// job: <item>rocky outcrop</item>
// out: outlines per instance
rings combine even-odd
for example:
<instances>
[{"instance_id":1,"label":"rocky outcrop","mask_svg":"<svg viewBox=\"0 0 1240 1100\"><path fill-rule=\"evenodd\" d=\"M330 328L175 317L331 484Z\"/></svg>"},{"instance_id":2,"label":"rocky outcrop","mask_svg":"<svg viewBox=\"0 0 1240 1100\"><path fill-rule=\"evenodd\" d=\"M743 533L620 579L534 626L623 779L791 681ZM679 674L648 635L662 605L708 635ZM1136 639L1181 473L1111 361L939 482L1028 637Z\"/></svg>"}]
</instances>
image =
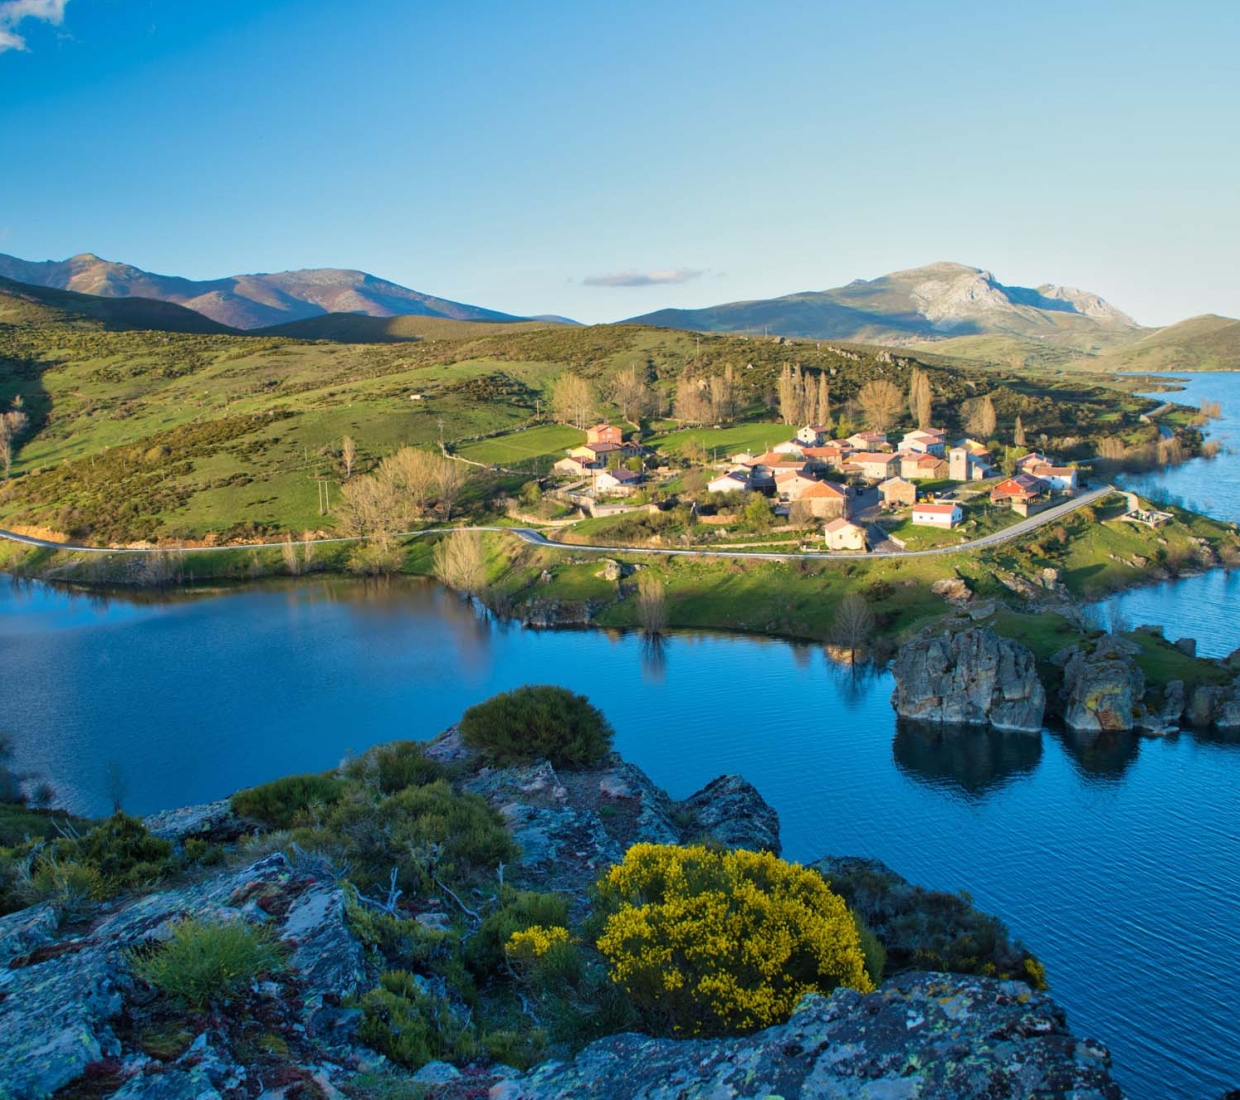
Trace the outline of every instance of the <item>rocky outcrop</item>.
<instances>
[{"instance_id":1,"label":"rocky outcrop","mask_svg":"<svg viewBox=\"0 0 1240 1100\"><path fill-rule=\"evenodd\" d=\"M1077 731L1127 731L1149 724L1144 703L1145 677L1134 659L1135 645L1116 638L1107 637L1099 641L1091 653L1076 649L1064 663L1062 695L1064 724Z\"/></svg>"},{"instance_id":2,"label":"rocky outcrop","mask_svg":"<svg viewBox=\"0 0 1240 1100\"><path fill-rule=\"evenodd\" d=\"M214 842L234 840L244 832L245 826L233 812L230 799L223 799L215 802L163 811L147 817L142 822L152 835L178 843L193 838Z\"/></svg>"},{"instance_id":3,"label":"rocky outcrop","mask_svg":"<svg viewBox=\"0 0 1240 1100\"><path fill-rule=\"evenodd\" d=\"M1240 730L1240 675L1228 685L1200 685L1193 692L1187 708L1187 720L1194 726L1201 728L1213 727L1222 730Z\"/></svg>"},{"instance_id":4,"label":"rocky outcrop","mask_svg":"<svg viewBox=\"0 0 1240 1100\"><path fill-rule=\"evenodd\" d=\"M246 1068L222 1052L228 1040L204 1033L173 1063L159 1062L122 1044L116 1030L125 1020L126 999L135 993L128 952L167 937L174 924L188 915L205 920L243 920L265 925L288 947L288 970L279 982L268 982L265 995L301 1047L292 1056L311 1065L329 1057L330 1048L303 1037L320 1007L370 985L361 945L346 924L343 886L314 867L299 868L277 853L243 869L103 907L91 928L65 936L46 920L44 906L0 918L0 1072L0 1094L8 1100L41 1100L105 1061L125 1083L123 1097L208 1095L246 1080ZM178 1081L197 1091L167 1091Z\"/></svg>"},{"instance_id":5,"label":"rocky outcrop","mask_svg":"<svg viewBox=\"0 0 1240 1100\"><path fill-rule=\"evenodd\" d=\"M931 586L931 592L936 595L951 603L961 604L966 603L973 598L973 593L964 579L957 577L944 577L933 582Z\"/></svg>"},{"instance_id":6,"label":"rocky outcrop","mask_svg":"<svg viewBox=\"0 0 1240 1100\"><path fill-rule=\"evenodd\" d=\"M962 631L925 634L900 647L893 669L896 685L891 702L901 717L945 725L990 725L1000 729L1035 733L1041 731L1046 699L1045 691L1037 675L1033 655L1023 645L983 628L969 628Z\"/></svg>"},{"instance_id":7,"label":"rocky outcrop","mask_svg":"<svg viewBox=\"0 0 1240 1100\"><path fill-rule=\"evenodd\" d=\"M777 814L762 798L756 789L741 776L731 775L718 778L680 804L678 817L683 823L682 834L687 841L704 836L726 847L770 851L778 855L781 851L779 818Z\"/></svg>"},{"instance_id":8,"label":"rocky outcrop","mask_svg":"<svg viewBox=\"0 0 1240 1100\"><path fill-rule=\"evenodd\" d=\"M866 995L842 988L829 997L807 995L787 1023L741 1038L715 1041L654 1039L634 1034L616 1035L593 1043L570 1062L545 1064L492 1090L494 1100L737 1100L742 1097L829 1098L836 1100L959 1100L1000 1096L1015 1100L1119 1100L1124 1094L1109 1074L1110 1053L1098 1043L1074 1039L1055 1003L1021 983L912 972L887 981L877 992Z\"/></svg>"}]
</instances>

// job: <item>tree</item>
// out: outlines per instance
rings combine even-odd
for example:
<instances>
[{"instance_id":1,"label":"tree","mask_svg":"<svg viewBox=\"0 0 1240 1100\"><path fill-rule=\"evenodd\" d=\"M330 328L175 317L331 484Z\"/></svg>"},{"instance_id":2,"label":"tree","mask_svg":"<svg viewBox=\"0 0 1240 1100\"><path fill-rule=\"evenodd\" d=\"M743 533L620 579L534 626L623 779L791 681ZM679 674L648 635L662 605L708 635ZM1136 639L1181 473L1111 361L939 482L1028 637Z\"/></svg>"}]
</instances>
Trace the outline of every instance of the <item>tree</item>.
<instances>
[{"instance_id":1,"label":"tree","mask_svg":"<svg viewBox=\"0 0 1240 1100\"><path fill-rule=\"evenodd\" d=\"M701 380L683 376L676 388L674 411L675 418L689 425L701 425L709 422L712 417L712 405L705 383Z\"/></svg>"},{"instance_id":2,"label":"tree","mask_svg":"<svg viewBox=\"0 0 1240 1100\"><path fill-rule=\"evenodd\" d=\"M346 481L352 475L353 469L356 459L356 447L353 438L347 435L342 438L341 445L341 457L344 464Z\"/></svg>"},{"instance_id":3,"label":"tree","mask_svg":"<svg viewBox=\"0 0 1240 1100\"><path fill-rule=\"evenodd\" d=\"M800 364L785 364L782 369L778 385L778 398L781 415L784 423L790 425L800 425L805 423L806 411L806 398L805 383Z\"/></svg>"},{"instance_id":4,"label":"tree","mask_svg":"<svg viewBox=\"0 0 1240 1100\"><path fill-rule=\"evenodd\" d=\"M465 464L445 456L439 456L437 484L439 503L443 507L445 520L450 520L457 500L461 492L469 480L469 470Z\"/></svg>"},{"instance_id":5,"label":"tree","mask_svg":"<svg viewBox=\"0 0 1240 1100\"><path fill-rule=\"evenodd\" d=\"M586 767L604 760L611 749L614 732L608 720L585 696L572 693L561 687L545 685L526 685L493 697L466 710L458 725L465 745L500 767L530 764L545 758L555 767Z\"/></svg>"},{"instance_id":6,"label":"tree","mask_svg":"<svg viewBox=\"0 0 1240 1100\"><path fill-rule=\"evenodd\" d=\"M641 415L645 412L650 400L650 392L645 381L640 375L636 366L630 366L617 374L612 385L612 399L620 409L623 418L636 426Z\"/></svg>"},{"instance_id":7,"label":"tree","mask_svg":"<svg viewBox=\"0 0 1240 1100\"><path fill-rule=\"evenodd\" d=\"M29 419L22 407L23 403L20 395L14 399L12 410L0 415L0 460L3 464L5 479L10 475L16 442L28 427Z\"/></svg>"},{"instance_id":8,"label":"tree","mask_svg":"<svg viewBox=\"0 0 1240 1100\"><path fill-rule=\"evenodd\" d=\"M578 375L566 372L558 376L553 383L552 398L553 407L556 415L559 419L583 430L591 424L595 416L594 394L590 382Z\"/></svg>"},{"instance_id":9,"label":"tree","mask_svg":"<svg viewBox=\"0 0 1240 1100\"><path fill-rule=\"evenodd\" d=\"M828 376L826 371L819 371L817 411L814 423L820 425L826 425L830 422L831 410Z\"/></svg>"},{"instance_id":10,"label":"tree","mask_svg":"<svg viewBox=\"0 0 1240 1100\"><path fill-rule=\"evenodd\" d=\"M666 601L663 583L657 576L648 572L642 572L638 579L637 613L644 632L648 636L662 635L666 625Z\"/></svg>"},{"instance_id":11,"label":"tree","mask_svg":"<svg viewBox=\"0 0 1240 1100\"><path fill-rule=\"evenodd\" d=\"M710 395L711 419L715 424L733 419L735 404L735 387L733 367L728 364L723 375L713 375L710 380Z\"/></svg>"},{"instance_id":12,"label":"tree","mask_svg":"<svg viewBox=\"0 0 1240 1100\"><path fill-rule=\"evenodd\" d=\"M904 397L896 385L888 380L878 379L866 383L861 389L858 395L858 402L866 417L868 423L874 430L884 431L896 421L904 404Z\"/></svg>"},{"instance_id":13,"label":"tree","mask_svg":"<svg viewBox=\"0 0 1240 1100\"><path fill-rule=\"evenodd\" d=\"M450 534L436 543L433 553L433 563L436 576L446 585L467 595L477 595L486 585L486 560L479 532L459 530Z\"/></svg>"},{"instance_id":14,"label":"tree","mask_svg":"<svg viewBox=\"0 0 1240 1100\"><path fill-rule=\"evenodd\" d=\"M971 437L980 441L988 441L993 438L997 422L996 412L990 394L966 402L964 408L966 430Z\"/></svg>"},{"instance_id":15,"label":"tree","mask_svg":"<svg viewBox=\"0 0 1240 1100\"><path fill-rule=\"evenodd\" d=\"M407 506L398 510L405 516L420 518L425 515L437 493L442 479L441 468L446 459L427 450L406 446L384 459L376 472L377 477L391 482L396 494L407 502ZM408 523L407 518L400 523Z\"/></svg>"},{"instance_id":16,"label":"tree","mask_svg":"<svg viewBox=\"0 0 1240 1100\"><path fill-rule=\"evenodd\" d=\"M1017 447L1025 447L1027 443L1026 439L1026 435L1021 416L1018 414L1015 421L1014 434L1014 442Z\"/></svg>"},{"instance_id":17,"label":"tree","mask_svg":"<svg viewBox=\"0 0 1240 1100\"><path fill-rule=\"evenodd\" d=\"M855 661L858 653L872 637L876 625L873 613L865 599L856 593L847 593L837 608L833 618L831 634L832 640L835 644L848 649L850 661Z\"/></svg>"},{"instance_id":18,"label":"tree","mask_svg":"<svg viewBox=\"0 0 1240 1100\"><path fill-rule=\"evenodd\" d=\"M932 423L932 404L933 396L928 376L918 368L914 368L910 379L909 402L910 413L919 428L929 428Z\"/></svg>"},{"instance_id":19,"label":"tree","mask_svg":"<svg viewBox=\"0 0 1240 1100\"><path fill-rule=\"evenodd\" d=\"M773 522L774 518L770 503L765 496L760 493L752 493L744 511L745 521L756 530L762 532L768 530Z\"/></svg>"}]
</instances>

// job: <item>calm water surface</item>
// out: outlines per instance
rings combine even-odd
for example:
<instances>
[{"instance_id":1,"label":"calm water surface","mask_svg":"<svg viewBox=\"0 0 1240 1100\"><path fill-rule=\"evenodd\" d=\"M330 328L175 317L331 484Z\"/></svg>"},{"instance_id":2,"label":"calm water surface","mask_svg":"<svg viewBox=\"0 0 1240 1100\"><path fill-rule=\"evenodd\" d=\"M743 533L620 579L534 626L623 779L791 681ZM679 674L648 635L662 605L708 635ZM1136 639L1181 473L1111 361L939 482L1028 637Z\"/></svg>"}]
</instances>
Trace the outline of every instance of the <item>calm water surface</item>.
<instances>
[{"instance_id":1,"label":"calm water surface","mask_svg":"<svg viewBox=\"0 0 1240 1100\"><path fill-rule=\"evenodd\" d=\"M433 586L321 581L151 603L104 600L37 586L0 585L0 724L16 741L19 766L49 777L69 807L105 813L108 761L118 762L128 783L127 806L137 812L221 797L241 786L295 771L327 768L346 754L395 737L427 737L451 723L472 702L523 682L555 682L588 694L614 720L620 751L678 797L726 771L744 773L781 814L786 855L807 860L826 853L876 856L916 882L944 889L968 889L982 907L999 914L1046 960L1054 989L1076 1031L1107 1041L1115 1056L1117 1076L1136 1100L1214 1096L1240 1084L1239 1012L1233 991L1240 957L1240 742L1186 735L1154 742L1122 736L1093 740L1048 731L1037 737L977 732L945 742L895 728L889 675L858 676L832 665L817 648L749 638L680 635L654 653L635 636L540 632L493 625ZM1124 596L1128 620L1164 622L1169 636L1194 635L1208 654L1240 646L1240 579L1220 572ZM1240 472L1234 455L1170 472L1171 491L1188 497L1197 474L1199 502L1221 518L1240 519ZM1236 376L1193 379L1199 392L1240 408Z\"/></svg>"}]
</instances>

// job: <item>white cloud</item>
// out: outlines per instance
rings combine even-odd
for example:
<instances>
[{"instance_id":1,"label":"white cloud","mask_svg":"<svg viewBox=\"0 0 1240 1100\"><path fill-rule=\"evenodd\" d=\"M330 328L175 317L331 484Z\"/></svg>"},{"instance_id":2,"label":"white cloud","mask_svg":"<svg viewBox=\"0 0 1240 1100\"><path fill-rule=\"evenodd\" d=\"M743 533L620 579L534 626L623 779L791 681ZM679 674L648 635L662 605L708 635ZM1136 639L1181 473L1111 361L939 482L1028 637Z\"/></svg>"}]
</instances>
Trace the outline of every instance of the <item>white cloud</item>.
<instances>
[{"instance_id":1,"label":"white cloud","mask_svg":"<svg viewBox=\"0 0 1240 1100\"><path fill-rule=\"evenodd\" d=\"M619 287L644 287L662 285L682 284L700 277L704 272L695 269L676 268L644 272L625 271L586 277L582 281L585 286L614 288Z\"/></svg>"},{"instance_id":2,"label":"white cloud","mask_svg":"<svg viewBox=\"0 0 1240 1100\"><path fill-rule=\"evenodd\" d=\"M63 23L65 6L70 0L3 0L0 4L0 54L9 50L24 51L28 49L25 39L18 31L18 26L25 20L31 19L38 20L57 26Z\"/></svg>"}]
</instances>

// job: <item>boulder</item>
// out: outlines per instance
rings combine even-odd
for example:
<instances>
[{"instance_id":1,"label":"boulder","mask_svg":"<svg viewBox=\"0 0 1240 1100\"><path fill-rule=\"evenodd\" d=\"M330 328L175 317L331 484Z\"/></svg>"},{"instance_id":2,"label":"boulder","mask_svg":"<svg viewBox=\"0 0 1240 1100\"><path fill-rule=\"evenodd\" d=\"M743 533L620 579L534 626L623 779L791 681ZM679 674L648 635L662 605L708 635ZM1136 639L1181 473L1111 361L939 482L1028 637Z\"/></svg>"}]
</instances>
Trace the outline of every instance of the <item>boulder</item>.
<instances>
[{"instance_id":1,"label":"boulder","mask_svg":"<svg viewBox=\"0 0 1240 1100\"><path fill-rule=\"evenodd\" d=\"M1144 704L1145 680L1143 672L1132 657L1131 646L1115 638L1107 637L1100 640L1091 653L1078 651L1065 663L1062 693L1064 723L1071 729L1079 731L1129 731L1144 723L1146 713Z\"/></svg>"},{"instance_id":2,"label":"boulder","mask_svg":"<svg viewBox=\"0 0 1240 1100\"><path fill-rule=\"evenodd\" d=\"M903 718L948 725L991 725L999 729L1035 733L1041 731L1046 699L1045 691L1036 673L1034 657L1027 647L984 628L969 628L962 631L924 634L901 647L893 667L896 685L891 704Z\"/></svg>"},{"instance_id":3,"label":"boulder","mask_svg":"<svg viewBox=\"0 0 1240 1100\"><path fill-rule=\"evenodd\" d=\"M236 839L246 830L243 824L234 814L230 800L226 799L214 802L164 811L143 818L143 823L151 834L178 843L191 838L218 842Z\"/></svg>"},{"instance_id":4,"label":"boulder","mask_svg":"<svg viewBox=\"0 0 1240 1100\"><path fill-rule=\"evenodd\" d=\"M678 805L678 819L684 822L682 834L687 843L705 837L729 848L742 848L758 851L766 850L778 855L781 850L779 817L751 784L739 775L726 775L716 779Z\"/></svg>"},{"instance_id":5,"label":"boulder","mask_svg":"<svg viewBox=\"0 0 1240 1100\"><path fill-rule=\"evenodd\" d=\"M1214 727L1221 730L1240 730L1240 675L1228 685L1200 685L1194 691L1189 702L1186 717L1191 725L1201 728Z\"/></svg>"},{"instance_id":6,"label":"boulder","mask_svg":"<svg viewBox=\"0 0 1240 1100\"><path fill-rule=\"evenodd\" d=\"M787 1022L744 1037L718 1040L655 1039L629 1032L592 1042L571 1061L546 1063L503 1085L506 1100L558 1100L563 1097L597 1100L672 1100L736 1100L741 1097L821 1097L836 1100L910 1100L914 1097L971 1100L1001 1096L1014 1100L1122 1100L1123 1092L1109 1075L1110 1053L1097 1042L1076 1040L1068 1030L1063 1012L1050 998L1021 983L914 971L891 979L867 996L844 988L829 996L807 995Z\"/></svg>"},{"instance_id":7,"label":"boulder","mask_svg":"<svg viewBox=\"0 0 1240 1100\"><path fill-rule=\"evenodd\" d=\"M1176 640L1174 644L1175 648L1187 656L1192 657L1196 657L1197 647L1197 643L1195 639L1190 637L1184 637Z\"/></svg>"},{"instance_id":8,"label":"boulder","mask_svg":"<svg viewBox=\"0 0 1240 1100\"><path fill-rule=\"evenodd\" d=\"M931 586L931 592L952 603L965 603L972 599L973 594L968 585L963 579L956 577L950 578L941 578L933 582Z\"/></svg>"}]
</instances>

